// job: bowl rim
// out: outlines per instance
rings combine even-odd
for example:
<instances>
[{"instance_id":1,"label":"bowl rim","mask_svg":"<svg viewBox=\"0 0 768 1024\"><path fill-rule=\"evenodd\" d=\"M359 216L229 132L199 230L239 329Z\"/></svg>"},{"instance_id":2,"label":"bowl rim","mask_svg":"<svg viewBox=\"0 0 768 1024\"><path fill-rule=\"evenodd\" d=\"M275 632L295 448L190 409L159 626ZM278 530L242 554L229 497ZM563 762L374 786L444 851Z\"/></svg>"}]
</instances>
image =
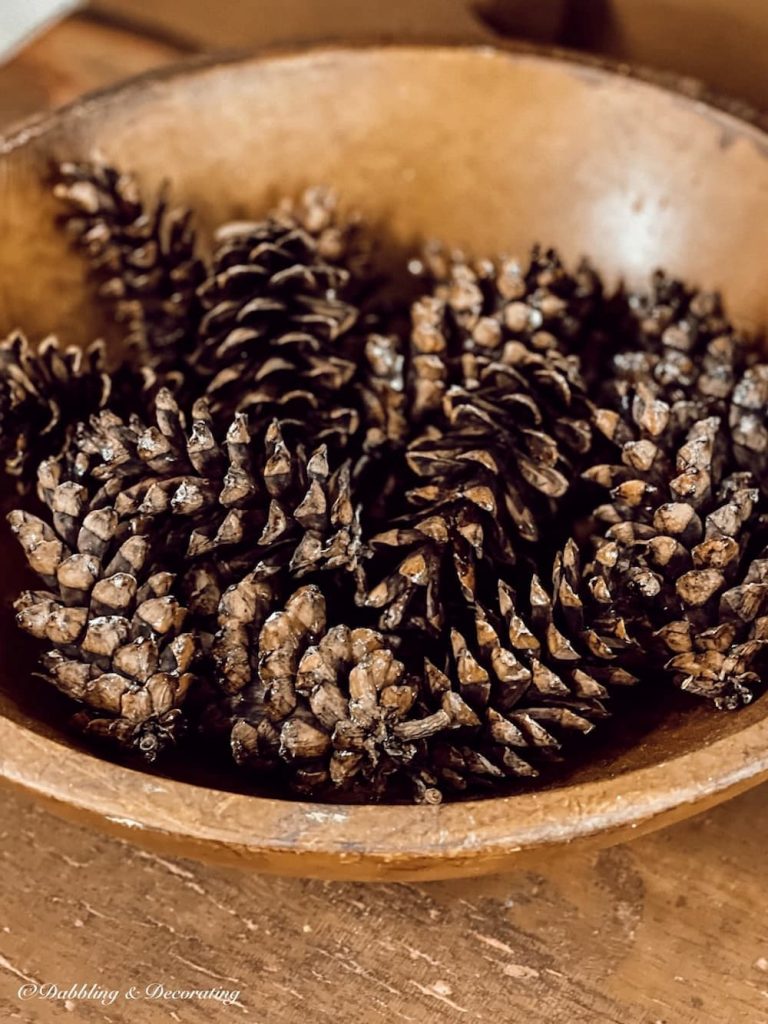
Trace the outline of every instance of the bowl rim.
<instances>
[{"instance_id":1,"label":"bowl rim","mask_svg":"<svg viewBox=\"0 0 768 1024\"><path fill-rule=\"evenodd\" d=\"M706 806L768 778L768 716L732 734L654 764L571 786L437 805L342 805L272 798L217 790L136 770L65 745L6 717L0 717L0 779L37 796L60 813L82 817L118 833L150 843L166 840L177 850L215 859L224 850L234 862L255 864L260 870L331 876L339 870L346 877L441 877L495 870L516 855L599 836L605 843L685 815L692 804ZM239 55L187 58L89 94L57 110L32 117L0 138L0 157L45 134L63 122L165 81L184 79L218 66L337 56L365 50L423 53L474 53L494 58L541 60L612 80L618 77L655 90L680 95L705 116L718 119L768 149L768 133L760 127L760 115L747 105L719 97L688 79L554 47L501 42L497 45L428 42L327 42L267 48Z\"/></svg>"},{"instance_id":2,"label":"bowl rim","mask_svg":"<svg viewBox=\"0 0 768 1024\"><path fill-rule=\"evenodd\" d=\"M437 34L422 37L416 36L405 42L388 38L363 38L342 40L332 37L290 44L274 44L237 51L183 55L170 62L127 77L109 85L89 91L60 106L29 115L0 130L0 157L37 137L64 120L156 84L191 76L217 67L371 51L469 53L491 57L527 58L565 66L585 74L595 73L596 78L626 80L665 93L670 93L698 106L701 114L729 120L742 131L752 130L755 140L768 145L768 114L748 102L712 88L698 78L640 63L628 62L594 53L517 39L463 42L450 37L442 41Z\"/></svg>"}]
</instances>

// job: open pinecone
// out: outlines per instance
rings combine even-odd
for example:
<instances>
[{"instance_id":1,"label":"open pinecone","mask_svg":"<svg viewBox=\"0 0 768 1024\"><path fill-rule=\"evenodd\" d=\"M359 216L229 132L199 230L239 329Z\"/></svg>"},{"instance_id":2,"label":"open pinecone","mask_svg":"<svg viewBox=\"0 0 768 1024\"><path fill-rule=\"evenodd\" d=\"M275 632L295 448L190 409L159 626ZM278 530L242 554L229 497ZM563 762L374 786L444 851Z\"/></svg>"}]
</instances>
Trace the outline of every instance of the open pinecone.
<instances>
[{"instance_id":1,"label":"open pinecone","mask_svg":"<svg viewBox=\"0 0 768 1024\"><path fill-rule=\"evenodd\" d=\"M102 408L109 400L112 382L104 363L104 346L98 342L84 351L75 347L63 349L55 338L48 338L34 351L23 334L16 332L0 343L0 448L6 473L16 479L19 489L24 491L33 483L40 461L60 451L78 419Z\"/></svg>"},{"instance_id":2,"label":"open pinecone","mask_svg":"<svg viewBox=\"0 0 768 1024\"><path fill-rule=\"evenodd\" d=\"M340 218L332 194L315 188L263 218L222 225L210 246L195 234L190 213L172 208L165 192L148 204L133 178L107 166L63 165L56 191L67 207L66 223L127 336L125 361L107 372L99 345L81 353L46 341L36 353L18 333L0 345L0 446L8 473L39 485L9 520L43 589L25 591L15 603L20 626L43 643L43 673L78 706L77 725L151 759L183 738L201 763L225 749L256 784L324 799L430 801L522 783L548 771L606 718L618 688L657 699L648 681L664 679L722 709L743 705L761 690L768 644L768 370L725 316L720 299L657 272L647 292L608 294L586 260L570 273L554 251L535 248L528 262L475 260L434 247L408 266L423 297L398 303L375 276L360 221Z\"/></svg>"},{"instance_id":3,"label":"open pinecone","mask_svg":"<svg viewBox=\"0 0 768 1024\"><path fill-rule=\"evenodd\" d=\"M747 472L735 472L728 452L728 436L719 417L709 417L694 424L675 453L660 452L649 440L624 444L621 465L595 467L589 475L611 488L611 502L596 509L595 517L605 530L597 541L589 587L593 600L611 615L624 615L629 632L656 663L664 666L683 689L714 700L718 706L733 707L750 701L760 683L758 668L768 648L768 538L763 502L753 477Z\"/></svg>"},{"instance_id":4,"label":"open pinecone","mask_svg":"<svg viewBox=\"0 0 768 1024\"><path fill-rule=\"evenodd\" d=\"M421 696L427 708L441 707L449 716L429 741L432 787L465 790L496 779L535 776L542 761L555 760L574 733L591 733L594 722L606 717L605 703L612 687L636 684L636 676L616 662L634 647L619 616L589 623L583 601L583 581L576 544L571 541L556 560L551 579L542 582L528 566L507 566L492 556L477 515L467 516L464 508L453 520L443 514L417 520L412 529L393 529L373 538L372 545L408 552L391 575L364 595L366 605L383 609L378 626L402 638L400 657L409 665L420 666L423 657Z\"/></svg>"},{"instance_id":5,"label":"open pinecone","mask_svg":"<svg viewBox=\"0 0 768 1024\"><path fill-rule=\"evenodd\" d=\"M564 496L591 446L590 407L580 376L578 357L565 355L566 342L552 331L573 334L565 300L535 284L543 274L533 274L533 285L526 280L515 263L482 264L476 269L464 263L452 263L448 280L414 305L410 360L411 418L424 424L424 432L408 443L407 466L425 483L411 492L415 503L432 505L453 500L469 487L488 487L494 498L492 514L504 522L504 532L535 543L542 523L551 518L558 499Z\"/></svg>"},{"instance_id":6,"label":"open pinecone","mask_svg":"<svg viewBox=\"0 0 768 1024\"><path fill-rule=\"evenodd\" d=\"M134 359L156 371L173 369L187 379L192 366L210 385L211 401L229 416L238 408L269 401L282 401L286 374L283 364L297 356L306 368L309 385L301 394L291 385L287 405L296 405L302 399L314 405L311 390L322 375L318 354L356 319L356 310L335 297L350 276L342 262L364 275L367 271L367 250L354 217L341 221L332 192L317 188L307 189L298 202L283 201L264 221L231 223L221 228L210 268L202 258L190 211L170 204L166 186L154 202L147 202L136 178L107 165L63 163L59 168L54 192L64 205L64 222L71 237L85 253L103 299L107 301L117 322L126 326L127 344L137 348ZM227 371L250 376L256 365L265 375L254 375L254 394L227 404ZM349 375L347 364L330 350L324 378L331 384ZM264 354L271 346L273 358L269 363Z\"/></svg>"},{"instance_id":7,"label":"open pinecone","mask_svg":"<svg viewBox=\"0 0 768 1024\"><path fill-rule=\"evenodd\" d=\"M768 496L768 364L762 363L748 367L733 390L729 413L729 420L735 457L741 467L751 472L761 487L764 494Z\"/></svg>"},{"instance_id":8,"label":"open pinecone","mask_svg":"<svg viewBox=\"0 0 768 1024\"><path fill-rule=\"evenodd\" d=\"M522 541L529 545L539 541L542 523L549 525L591 447L591 408L579 376L578 357L565 355L556 337L545 329L541 306L550 313L549 327L556 314L553 293L541 294L560 265L552 253L545 259L535 252L527 279L514 263L470 265L456 261L446 266L433 294L415 303L409 357L410 389L403 419L427 426L406 442L398 482L401 499L390 502L397 515L368 540L367 584L357 597L363 606L381 609L381 629L415 628L438 636L458 606L476 603L479 568L491 579L517 563ZM562 313L564 300L558 299L557 309ZM393 551L402 552L393 565Z\"/></svg>"},{"instance_id":9,"label":"open pinecone","mask_svg":"<svg viewBox=\"0 0 768 1024\"><path fill-rule=\"evenodd\" d=\"M248 224L233 224L219 230L212 270L199 292L204 312L193 364L205 382L213 413L230 416L236 411L246 411L259 420L275 417L303 419L333 394L338 402L355 373L360 347L350 334L357 321L357 309L340 297L348 281L348 271L321 256L315 239L289 218Z\"/></svg>"},{"instance_id":10,"label":"open pinecone","mask_svg":"<svg viewBox=\"0 0 768 1024\"><path fill-rule=\"evenodd\" d=\"M55 192L64 205L67 230L78 246L84 250L102 296L111 306L115 319L126 327L128 344L138 346L137 358L154 369L181 368L180 360L193 346L200 314L196 291L204 276L204 266L199 257L190 211L170 206L165 188L155 202L147 205L136 178L105 165L64 163L60 167Z\"/></svg>"},{"instance_id":11,"label":"open pinecone","mask_svg":"<svg viewBox=\"0 0 768 1024\"><path fill-rule=\"evenodd\" d=\"M612 326L621 343L612 358L612 372L601 388L599 404L607 411L596 420L599 429L618 444L645 438L675 445L695 422L708 416L726 415L736 384L744 368L748 351L744 340L724 315L720 298L717 294L691 290L660 271L653 275L651 292L625 297L624 303L615 303L613 313L618 322Z\"/></svg>"},{"instance_id":12,"label":"open pinecone","mask_svg":"<svg viewBox=\"0 0 768 1024\"><path fill-rule=\"evenodd\" d=\"M171 393L162 389L155 400L155 423L146 423L135 416L126 421L106 411L80 427L68 452L67 465L71 479L87 487L96 506L109 502L121 520L161 537L175 556L174 566L196 568L202 559L216 560L216 575L225 582L229 561L277 561L299 577L315 570L342 568L353 572L357 562L359 522L351 497L351 460L333 459L322 433L313 438L311 447L302 437L286 437L278 420L259 431L252 430L244 413L236 414L228 429L217 436L206 399L199 399L193 407L189 432L183 415ZM336 442L338 424L328 434Z\"/></svg>"},{"instance_id":13,"label":"open pinecone","mask_svg":"<svg viewBox=\"0 0 768 1024\"><path fill-rule=\"evenodd\" d=\"M44 672L54 685L84 706L78 722L88 732L115 738L124 746L138 749L151 761L165 744L176 739L183 724L182 706L193 679L191 671L198 646L197 634L184 631L186 611L174 595L174 576L165 569L155 536L134 532L133 524L122 521L113 507L90 501L87 488L63 476L60 462L41 463L38 488L48 510L47 521L21 509L10 514L9 521L32 567L47 589L24 592L15 603L20 627L47 645L42 660Z\"/></svg>"},{"instance_id":14,"label":"open pinecone","mask_svg":"<svg viewBox=\"0 0 768 1024\"><path fill-rule=\"evenodd\" d=\"M237 695L232 701L232 745L236 762L266 770L285 769L294 788L304 791L336 789L349 791L364 782L363 791L374 796L384 795L390 775L418 778L418 747L406 739L415 722L408 719L419 690L380 633L366 628L327 625L326 599L316 585L303 586L292 594L283 607L264 618L268 603L263 594L265 584L255 576L249 577L223 596L221 618L223 626L214 651L229 692Z\"/></svg>"}]
</instances>

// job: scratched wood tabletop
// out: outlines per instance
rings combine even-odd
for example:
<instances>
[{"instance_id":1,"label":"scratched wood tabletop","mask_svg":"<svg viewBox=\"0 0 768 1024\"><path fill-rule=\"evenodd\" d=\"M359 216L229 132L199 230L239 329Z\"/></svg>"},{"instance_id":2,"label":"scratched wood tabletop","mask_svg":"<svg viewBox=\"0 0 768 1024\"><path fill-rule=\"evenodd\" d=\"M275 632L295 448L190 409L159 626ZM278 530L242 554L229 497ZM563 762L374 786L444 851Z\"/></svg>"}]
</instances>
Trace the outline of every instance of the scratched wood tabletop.
<instances>
[{"instance_id":1,"label":"scratched wood tabletop","mask_svg":"<svg viewBox=\"0 0 768 1024\"><path fill-rule=\"evenodd\" d=\"M496 1024L768 1024L767 787L763 787L676 827L634 843L595 853L571 853L537 870L465 882L375 886L258 877L181 860L165 860L130 844L57 820L22 796L3 792L0 817L0 1020L39 1024L63 1020L110 1024L241 1020L270 1024L301 1024L310 1020L365 1024L378 1021L450 1022L481 1021ZM170 44L80 17L65 22L0 69L0 126L114 80L173 59L178 53ZM231 1005L200 999L126 999L127 991L154 985L170 990L222 988L239 994ZM117 994L115 1000L18 998L22 985L95 986Z\"/></svg>"}]
</instances>

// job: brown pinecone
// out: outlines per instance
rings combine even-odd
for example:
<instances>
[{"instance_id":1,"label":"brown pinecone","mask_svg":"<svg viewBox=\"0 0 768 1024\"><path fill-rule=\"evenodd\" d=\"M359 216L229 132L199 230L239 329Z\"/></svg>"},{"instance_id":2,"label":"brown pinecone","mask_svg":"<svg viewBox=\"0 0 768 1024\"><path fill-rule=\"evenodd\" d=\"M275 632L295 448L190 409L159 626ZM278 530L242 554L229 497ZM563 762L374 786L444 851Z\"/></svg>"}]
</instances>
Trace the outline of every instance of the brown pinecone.
<instances>
[{"instance_id":1,"label":"brown pinecone","mask_svg":"<svg viewBox=\"0 0 768 1024\"><path fill-rule=\"evenodd\" d=\"M606 684L632 684L635 677L611 665L617 649L625 645L622 636L601 637L583 626L583 609L568 580L579 570L571 549L556 567L552 597L535 576L522 600L511 586L499 581L497 599L484 608L478 603L474 608L472 626L452 627L442 647L449 648L440 668L428 659L425 668L425 687L448 715L451 723L431 740L428 761L437 786L462 791L502 780L537 776L542 765L557 759L574 734L588 734L607 713L603 703L609 692ZM454 738L447 729L457 730Z\"/></svg>"},{"instance_id":2,"label":"brown pinecone","mask_svg":"<svg viewBox=\"0 0 768 1024\"><path fill-rule=\"evenodd\" d=\"M467 788L497 778L536 774L535 761L554 753L569 731L590 732L592 719L603 717L607 683L633 683L631 673L612 668L612 660L629 645L621 622L601 623L601 635L585 626L574 579L570 604L565 592L579 565L573 544L557 565L554 591L550 597L530 567L528 542L540 541L540 525L549 522L591 446L591 410L580 379L578 357L564 355L563 342L547 329L566 316L564 302L543 294L552 267L538 267L543 280L534 287L513 264L472 266L454 261L434 293L414 306L410 367L410 414L427 424L422 434L408 443L399 483L405 506L365 545L369 561L358 591L358 604L380 610L379 628L406 633L402 656L409 665L418 652L430 658L423 688L433 702L441 692L464 708L457 737L437 736L429 744L449 786Z\"/></svg>"},{"instance_id":3,"label":"brown pinecone","mask_svg":"<svg viewBox=\"0 0 768 1024\"><path fill-rule=\"evenodd\" d=\"M613 353L611 371L606 381L605 370L598 368L598 380L604 380L600 403L607 411L595 421L599 429L618 444L646 438L671 448L679 444L690 427L699 420L712 415L724 416L746 357L744 340L725 317L718 294L691 290L659 270L653 275L651 291L626 296L622 311L610 328L614 339L621 339L621 348Z\"/></svg>"},{"instance_id":4,"label":"brown pinecone","mask_svg":"<svg viewBox=\"0 0 768 1024\"><path fill-rule=\"evenodd\" d=\"M555 755L572 732L589 733L595 720L606 716L604 702L611 687L631 685L638 680L619 660L630 661L635 647L620 616L603 614L598 622L588 622L583 600L584 587L576 544L570 541L556 559L549 587L524 566L506 567L483 551L483 530L478 515L469 515L467 505L452 518L442 515L415 521L410 528L394 528L372 539L372 546L407 552L393 573L364 595L364 604L383 609L379 628L401 634L400 656L407 665L417 665L428 654L420 695L429 709L441 708L451 716L430 744L438 765L445 761L445 785L465 789L492 779L537 774L536 763ZM460 728L457 740L445 733ZM439 771L431 783L439 786Z\"/></svg>"},{"instance_id":5,"label":"brown pinecone","mask_svg":"<svg viewBox=\"0 0 768 1024\"><path fill-rule=\"evenodd\" d=\"M471 261L460 251L449 251L438 243L432 243L423 250L422 257L410 264L412 272L427 283L432 293L454 292L453 306L458 317L464 312L472 312L471 307L462 311L456 304L469 285L478 285L482 293L482 317L509 319L512 330L524 340L530 340L540 332L554 334L563 352L579 352L590 342L596 314L600 313L604 299L602 281L587 259L581 259L573 273L568 271L556 250L533 246L527 267L512 259ZM496 329L489 324L480 324L479 334Z\"/></svg>"},{"instance_id":6,"label":"brown pinecone","mask_svg":"<svg viewBox=\"0 0 768 1024\"><path fill-rule=\"evenodd\" d=\"M319 240L286 214L255 223L235 223L219 228L211 272L199 290L204 312L193 363L206 385L206 391L214 417L230 417L237 411L246 411L255 425L275 418L302 421L319 409L339 408L350 402L349 386L355 374L362 345L352 331L358 320L358 309L342 298L349 281L349 271L324 257Z\"/></svg>"},{"instance_id":7,"label":"brown pinecone","mask_svg":"<svg viewBox=\"0 0 768 1024\"><path fill-rule=\"evenodd\" d=\"M739 466L751 472L761 487L764 494L768 496L768 363L759 363L748 368L738 382L732 394L729 419L735 458Z\"/></svg>"},{"instance_id":8,"label":"brown pinecone","mask_svg":"<svg viewBox=\"0 0 768 1024\"><path fill-rule=\"evenodd\" d=\"M168 391L161 390L155 402L155 424L146 424L136 416L126 421L107 411L80 428L69 455L73 478L89 483L95 504L110 503L122 520L163 537L170 557L174 552L180 568L187 563L195 592L209 585L196 578L193 563L215 559L225 584L227 561L276 561L298 577L319 569L356 568L359 525L351 494L351 463L348 458L332 462L322 436L314 437L311 447L302 440L286 439L277 420L259 432L250 429L244 414L236 414L226 433L217 435L205 399L193 406L189 433L177 403Z\"/></svg>"},{"instance_id":9,"label":"brown pinecone","mask_svg":"<svg viewBox=\"0 0 768 1024\"><path fill-rule=\"evenodd\" d=\"M536 542L541 523L550 517L558 500L562 499L591 445L591 407L585 396L577 357L564 355L561 341L548 329L557 313L547 317L526 292L526 284L515 265L481 267L482 275L466 264L453 264L449 281L414 306L410 364L411 416L426 423L424 432L407 445L407 464L415 476L426 482L410 492L414 503L432 506L457 500L468 488L487 487L494 501L487 510L502 522L505 534Z\"/></svg>"},{"instance_id":10,"label":"brown pinecone","mask_svg":"<svg viewBox=\"0 0 768 1024\"><path fill-rule=\"evenodd\" d=\"M719 707L734 707L751 700L760 678L756 670L768 640L768 565L765 524L759 490L749 472L735 472L728 450L729 437L719 416L694 423L671 459L647 439L625 443L622 449L622 465L598 466L588 472L591 479L611 488L611 502L597 509L594 516L604 533L597 539L595 558L588 569L590 593L597 605L624 618L628 631L647 653L646 672L663 665L682 689L714 700Z\"/></svg>"},{"instance_id":11,"label":"brown pinecone","mask_svg":"<svg viewBox=\"0 0 768 1024\"><path fill-rule=\"evenodd\" d=\"M146 202L135 178L102 164L62 163L54 192L67 206L66 227L78 246L84 250L96 279L100 282L100 295L110 304L116 321L126 325L129 344L136 346L139 362L157 369L181 369L184 356L192 350L201 313L195 291L204 278L204 266L196 251L197 242L190 211L170 206L167 189L162 189L154 202Z\"/></svg>"},{"instance_id":12,"label":"brown pinecone","mask_svg":"<svg viewBox=\"0 0 768 1024\"><path fill-rule=\"evenodd\" d=\"M414 305L409 364L409 399L404 418L422 422L422 432L407 442L389 515L366 520L366 526L381 524L366 546L369 564L358 591L358 604L381 610L380 629L415 629L432 636L443 636L445 624L478 599L478 590L494 594L499 574L507 576L521 554L520 541L539 541L541 524L549 522L591 446L591 408L580 381L578 356L565 356L561 340L545 327L563 326L569 314L562 299L546 290L565 274L555 256L536 252L527 277L514 263L470 265L458 259L430 268L437 283L433 293ZM581 289L594 305L600 285ZM578 289L569 278L574 296Z\"/></svg>"},{"instance_id":13,"label":"brown pinecone","mask_svg":"<svg viewBox=\"0 0 768 1024\"><path fill-rule=\"evenodd\" d=\"M614 376L603 390L603 407L595 411L595 427L619 448L622 466L594 466L585 476L612 489L612 503L597 510L606 536L599 542L593 584L604 608L620 608L632 633L649 652L647 671L665 665L679 686L728 708L750 701L759 679L753 670L763 650L763 635L768 633L761 587L763 531L757 485L761 478L761 367L744 370L748 348L724 315L719 295L691 290L660 272L654 275L651 292L631 297L622 333L627 348L613 356Z\"/></svg>"},{"instance_id":14,"label":"brown pinecone","mask_svg":"<svg viewBox=\"0 0 768 1024\"><path fill-rule=\"evenodd\" d=\"M44 674L56 687L83 706L76 722L88 732L113 738L125 747L136 748L152 761L161 747L176 738L184 725L182 707L193 678L191 671L198 645L197 635L184 631L186 610L174 594L174 577L163 566L163 547L152 535L136 532L108 505L93 506L86 487L67 477L60 462L50 461L40 465L38 490L49 511L50 523L20 509L9 514L9 521L34 572L41 578L46 590L24 592L15 604L19 626L48 646L42 658Z\"/></svg>"},{"instance_id":15,"label":"brown pinecone","mask_svg":"<svg viewBox=\"0 0 768 1024\"><path fill-rule=\"evenodd\" d=\"M327 625L326 599L316 586L303 586L282 607L265 618L272 596L270 584L253 574L223 596L221 614L222 629L213 648L224 686L232 695L232 747L236 762L265 771L283 766L293 787L310 794L332 790L358 791L371 800L385 795L391 783L408 781L422 800L440 800L422 781L417 762L424 753L419 741L450 724L446 713L430 716L412 715L417 698L417 680L409 676L381 634L369 629Z\"/></svg>"},{"instance_id":16,"label":"brown pinecone","mask_svg":"<svg viewBox=\"0 0 768 1024\"><path fill-rule=\"evenodd\" d=\"M16 332L0 343L0 447L6 472L16 478L20 490L26 490L34 481L37 468L41 460L58 454L77 421L101 409L108 402L112 381L104 368L104 345L96 342L85 351L75 347L63 349L55 338L47 338L35 352L24 336Z\"/></svg>"}]
</instances>

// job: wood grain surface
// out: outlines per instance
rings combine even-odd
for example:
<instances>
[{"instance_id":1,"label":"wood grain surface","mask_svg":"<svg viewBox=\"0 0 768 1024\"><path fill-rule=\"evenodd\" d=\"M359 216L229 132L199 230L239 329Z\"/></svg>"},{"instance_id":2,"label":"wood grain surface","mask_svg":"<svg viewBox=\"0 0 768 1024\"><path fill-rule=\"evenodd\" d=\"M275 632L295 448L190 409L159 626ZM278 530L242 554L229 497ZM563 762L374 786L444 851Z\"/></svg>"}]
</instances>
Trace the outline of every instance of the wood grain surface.
<instances>
[{"instance_id":1,"label":"wood grain surface","mask_svg":"<svg viewBox=\"0 0 768 1024\"><path fill-rule=\"evenodd\" d=\"M86 1024L231 1021L295 1024L310 1020L366 1024L379 1021L482 1022L525 1024L768 1024L767 787L761 787L711 812L653 836L603 852L571 854L539 870L479 880L425 885L368 885L275 879L149 854L131 844L61 822L22 797L3 792L0 815L0 1020L25 1024L82 1021ZM0 120L6 122L171 57L171 48L73 18L0 71ZM121 993L110 1006L95 1000L19 1000L21 984L96 985ZM208 1000L126 1000L126 991L154 984L182 988L240 990L236 1004L227 1006Z\"/></svg>"},{"instance_id":2,"label":"wood grain surface","mask_svg":"<svg viewBox=\"0 0 768 1024\"><path fill-rule=\"evenodd\" d=\"M768 1021L768 929L764 912L768 869L763 853L768 836L764 788L672 829L604 852L566 856L554 867L480 880L422 885L333 883L267 878L151 855L129 844L59 822L26 801L5 796L0 821L3 905L0 911L0 1019L35 1024L75 1020L90 1024L117 1024L243 1020L266 1024L410 1022L487 1022L493 1024L764 1024ZM19 1001L17 992L25 980L56 984L93 983L121 992L159 982L173 989L218 987L239 992L236 1005L224 1006L205 1000L131 1001L119 996L111 1007L88 1001Z\"/></svg>"}]
</instances>

